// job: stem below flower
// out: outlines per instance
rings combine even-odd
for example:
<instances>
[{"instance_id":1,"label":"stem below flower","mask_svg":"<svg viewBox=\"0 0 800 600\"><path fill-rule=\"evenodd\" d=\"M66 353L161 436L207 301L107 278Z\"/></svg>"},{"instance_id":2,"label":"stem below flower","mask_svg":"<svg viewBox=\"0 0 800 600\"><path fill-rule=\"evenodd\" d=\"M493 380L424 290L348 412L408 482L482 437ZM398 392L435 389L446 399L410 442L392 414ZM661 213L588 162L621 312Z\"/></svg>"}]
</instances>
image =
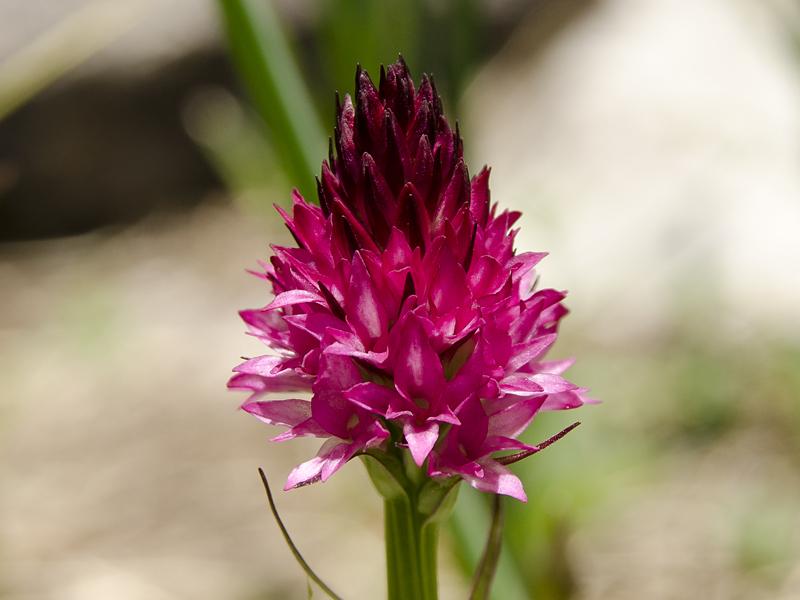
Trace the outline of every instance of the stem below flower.
<instances>
[{"instance_id":1,"label":"stem below flower","mask_svg":"<svg viewBox=\"0 0 800 600\"><path fill-rule=\"evenodd\" d=\"M388 595L389 600L434 600L438 599L437 586L437 551L438 527L436 523L426 521L426 517L417 511L415 499L404 495L385 500L385 531Z\"/></svg>"},{"instance_id":2,"label":"stem below flower","mask_svg":"<svg viewBox=\"0 0 800 600\"><path fill-rule=\"evenodd\" d=\"M439 524L451 513L457 495L459 478L435 480L428 477L423 469L416 466L408 453L393 447L391 452L369 452L363 457L365 466L376 489L384 499L385 515L385 534L388 596L389 600L437 600L437 549Z\"/></svg>"}]
</instances>

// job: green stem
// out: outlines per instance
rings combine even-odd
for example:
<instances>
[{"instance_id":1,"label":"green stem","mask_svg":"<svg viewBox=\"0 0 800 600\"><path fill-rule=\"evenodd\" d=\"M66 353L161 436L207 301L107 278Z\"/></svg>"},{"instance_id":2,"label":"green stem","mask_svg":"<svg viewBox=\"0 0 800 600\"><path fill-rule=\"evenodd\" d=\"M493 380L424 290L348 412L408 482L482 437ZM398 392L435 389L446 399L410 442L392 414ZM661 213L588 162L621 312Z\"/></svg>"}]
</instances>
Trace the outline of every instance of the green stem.
<instances>
[{"instance_id":1,"label":"green stem","mask_svg":"<svg viewBox=\"0 0 800 600\"><path fill-rule=\"evenodd\" d=\"M434 600L438 599L437 586L437 562L436 558L438 534L438 525L428 520L415 509L417 499L404 495L385 500L385 531L388 595L389 600Z\"/></svg>"},{"instance_id":2,"label":"green stem","mask_svg":"<svg viewBox=\"0 0 800 600\"><path fill-rule=\"evenodd\" d=\"M438 527L449 515L455 502L459 480L455 478L441 481L430 479L421 468L415 465L409 453L391 445L389 452L366 452L364 462L373 484L384 499L385 515L385 534L388 596L389 600L437 600L437 555Z\"/></svg>"}]
</instances>

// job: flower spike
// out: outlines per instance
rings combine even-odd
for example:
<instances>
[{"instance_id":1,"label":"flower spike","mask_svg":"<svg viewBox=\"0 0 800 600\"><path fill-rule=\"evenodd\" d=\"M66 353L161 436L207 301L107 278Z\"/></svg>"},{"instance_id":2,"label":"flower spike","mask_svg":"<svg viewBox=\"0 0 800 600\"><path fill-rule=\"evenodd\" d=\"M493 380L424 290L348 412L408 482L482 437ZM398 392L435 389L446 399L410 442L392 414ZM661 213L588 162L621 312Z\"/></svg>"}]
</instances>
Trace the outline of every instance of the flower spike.
<instances>
[{"instance_id":1,"label":"flower spike","mask_svg":"<svg viewBox=\"0 0 800 600\"><path fill-rule=\"evenodd\" d=\"M266 307L240 313L252 334L269 345L271 352L238 365L228 387L251 393L241 408L265 422L287 428L275 441L310 435L324 440L317 455L291 471L286 489L325 481L354 456L407 453L426 478L442 481L464 480L479 490L526 500L522 483L507 466L541 450L570 432L576 425L533 447L518 439L539 411L572 409L590 401L584 389L563 378L570 361L545 359L557 336L558 325L567 312L562 291L536 288L536 268L545 253L517 252L513 245L519 213L500 210L490 199L488 167L471 176L465 160L460 126L448 124L433 78L424 74L416 87L404 59L380 69L377 86L361 66L356 68L354 93L335 96L335 128L317 182L318 207L294 191L291 210L278 209L297 245L277 247L259 277L270 283L275 297ZM288 398L274 399L270 394L292 391ZM293 394L299 390L311 394L310 400Z\"/></svg>"}]
</instances>

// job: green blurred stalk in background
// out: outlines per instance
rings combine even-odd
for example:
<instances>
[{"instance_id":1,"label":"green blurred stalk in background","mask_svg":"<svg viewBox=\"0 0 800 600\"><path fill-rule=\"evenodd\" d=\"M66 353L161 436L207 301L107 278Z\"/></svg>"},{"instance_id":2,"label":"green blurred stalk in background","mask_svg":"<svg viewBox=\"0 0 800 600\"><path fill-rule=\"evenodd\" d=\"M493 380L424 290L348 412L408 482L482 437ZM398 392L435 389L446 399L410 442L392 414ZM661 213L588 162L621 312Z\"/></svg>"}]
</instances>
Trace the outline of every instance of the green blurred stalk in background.
<instances>
[{"instance_id":1,"label":"green blurred stalk in background","mask_svg":"<svg viewBox=\"0 0 800 600\"><path fill-rule=\"evenodd\" d=\"M249 93L254 106L266 126L272 144L289 180L311 201L315 198L314 174L325 151L325 138L311 99L293 56L278 15L269 1L255 2L251 0L218 0L231 55Z\"/></svg>"}]
</instances>

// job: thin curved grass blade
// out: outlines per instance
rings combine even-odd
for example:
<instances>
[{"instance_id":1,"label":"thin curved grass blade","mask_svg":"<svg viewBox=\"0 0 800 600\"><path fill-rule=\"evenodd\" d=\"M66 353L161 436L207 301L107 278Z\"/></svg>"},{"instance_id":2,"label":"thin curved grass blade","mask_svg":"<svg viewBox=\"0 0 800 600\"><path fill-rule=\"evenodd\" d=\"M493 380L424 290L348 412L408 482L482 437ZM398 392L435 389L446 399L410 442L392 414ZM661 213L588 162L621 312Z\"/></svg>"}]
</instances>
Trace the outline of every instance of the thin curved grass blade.
<instances>
[{"instance_id":1,"label":"thin curved grass blade","mask_svg":"<svg viewBox=\"0 0 800 600\"><path fill-rule=\"evenodd\" d=\"M342 600L312 569L301 554L291 538L277 510L268 481L263 469L259 468L258 471L267 495L270 510L283 536L285 541L298 563L310 580L314 581L324 593L334 600Z\"/></svg>"}]
</instances>

